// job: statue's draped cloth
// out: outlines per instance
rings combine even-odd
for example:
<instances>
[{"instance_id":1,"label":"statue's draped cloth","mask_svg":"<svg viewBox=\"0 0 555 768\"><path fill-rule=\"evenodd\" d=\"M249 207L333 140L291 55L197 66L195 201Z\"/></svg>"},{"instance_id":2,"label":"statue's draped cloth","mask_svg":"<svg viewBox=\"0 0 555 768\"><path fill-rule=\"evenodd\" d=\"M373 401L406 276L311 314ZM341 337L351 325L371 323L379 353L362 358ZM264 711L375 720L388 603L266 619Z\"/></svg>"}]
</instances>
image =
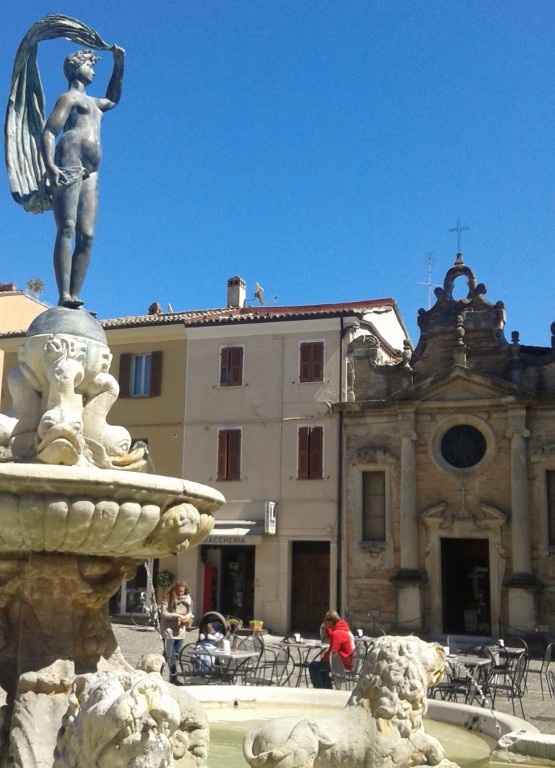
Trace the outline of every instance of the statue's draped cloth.
<instances>
[{"instance_id":1,"label":"statue's draped cloth","mask_svg":"<svg viewBox=\"0 0 555 768\"><path fill-rule=\"evenodd\" d=\"M39 213L50 209L51 205L45 182L45 170L40 151L41 136L45 123L44 96L37 63L37 53L38 43L46 39L64 38L97 50L106 50L111 48L93 29L73 18L57 14L49 14L31 27L23 39L17 51L12 74L11 89L5 118L5 159L10 186L13 198L28 211Z\"/></svg>"}]
</instances>

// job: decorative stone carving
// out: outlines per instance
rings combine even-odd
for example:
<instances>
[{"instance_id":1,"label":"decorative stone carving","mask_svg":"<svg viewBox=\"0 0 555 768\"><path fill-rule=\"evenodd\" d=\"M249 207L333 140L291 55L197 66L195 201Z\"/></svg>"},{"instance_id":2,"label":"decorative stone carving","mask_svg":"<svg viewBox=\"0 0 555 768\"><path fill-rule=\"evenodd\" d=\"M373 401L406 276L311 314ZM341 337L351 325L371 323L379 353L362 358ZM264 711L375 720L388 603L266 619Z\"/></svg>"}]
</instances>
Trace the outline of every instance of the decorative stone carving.
<instances>
[{"instance_id":1,"label":"decorative stone carving","mask_svg":"<svg viewBox=\"0 0 555 768\"><path fill-rule=\"evenodd\" d=\"M56 307L45 312L33 321L18 351L18 367L9 374L8 383L14 406L9 418L3 417L0 427L0 444L4 449L4 458L28 462L38 461L49 464L140 470L145 467L144 448L131 449L131 436L125 428L107 424L107 416L119 393L118 382L108 373L112 357L101 325L88 312Z\"/></svg>"},{"instance_id":2,"label":"decorative stone carving","mask_svg":"<svg viewBox=\"0 0 555 768\"><path fill-rule=\"evenodd\" d=\"M388 464L392 465L398 462L398 457L390 453L385 447L374 445L367 445L358 449L354 454L351 460L353 464Z\"/></svg>"},{"instance_id":3,"label":"decorative stone carving","mask_svg":"<svg viewBox=\"0 0 555 768\"><path fill-rule=\"evenodd\" d=\"M424 731L423 720L427 705L426 694L428 686L442 679L445 666L445 652L438 644L425 642L415 637L397 637L385 636L376 640L365 661L359 681L346 706L340 713L318 721L305 719L283 718L269 721L247 733L243 745L245 758L253 768L279 766L283 768L324 768L347 764L353 768L374 768L392 764L397 768L428 765L446 767L456 765L445 759L442 745Z\"/></svg>"},{"instance_id":4,"label":"decorative stone carving","mask_svg":"<svg viewBox=\"0 0 555 768\"><path fill-rule=\"evenodd\" d=\"M205 486L180 479L89 468L12 464L0 465L0 507L2 511L2 526L0 530L0 553L55 552L110 557L143 559L176 552L202 541L214 527L212 513L223 504L225 498L220 493Z\"/></svg>"}]
</instances>

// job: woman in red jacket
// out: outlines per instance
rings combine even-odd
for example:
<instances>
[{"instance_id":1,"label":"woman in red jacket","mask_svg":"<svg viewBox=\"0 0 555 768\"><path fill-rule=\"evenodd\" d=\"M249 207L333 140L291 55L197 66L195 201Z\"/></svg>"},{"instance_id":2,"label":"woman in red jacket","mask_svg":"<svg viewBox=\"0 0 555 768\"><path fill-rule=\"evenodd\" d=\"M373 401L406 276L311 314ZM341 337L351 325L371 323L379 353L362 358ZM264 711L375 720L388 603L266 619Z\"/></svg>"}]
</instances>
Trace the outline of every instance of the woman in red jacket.
<instances>
[{"instance_id":1,"label":"woman in red jacket","mask_svg":"<svg viewBox=\"0 0 555 768\"><path fill-rule=\"evenodd\" d=\"M331 688L330 666L329 661L332 651L337 653L341 656L345 670L352 667L352 655L354 651L354 643L353 636L346 621L342 619L336 611L328 610L325 615L323 621L324 630L329 639L329 647L320 660L314 661L309 664L309 672L313 688Z\"/></svg>"}]
</instances>

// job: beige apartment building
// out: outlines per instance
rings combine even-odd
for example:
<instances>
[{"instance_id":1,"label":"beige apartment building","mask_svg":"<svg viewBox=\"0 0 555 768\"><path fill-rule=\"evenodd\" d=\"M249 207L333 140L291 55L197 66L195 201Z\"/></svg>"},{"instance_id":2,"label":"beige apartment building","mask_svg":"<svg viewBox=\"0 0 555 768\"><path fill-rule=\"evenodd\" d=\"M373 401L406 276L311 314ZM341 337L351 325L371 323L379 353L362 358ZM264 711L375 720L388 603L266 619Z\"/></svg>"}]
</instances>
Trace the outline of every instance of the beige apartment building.
<instances>
[{"instance_id":1,"label":"beige apartment building","mask_svg":"<svg viewBox=\"0 0 555 768\"><path fill-rule=\"evenodd\" d=\"M34 318L43 312L48 306L36 297L24 291L18 289L14 283L0 283L0 334L20 333L22 329L27 328ZM4 351L0 348L0 382L2 381L4 365Z\"/></svg>"},{"instance_id":2,"label":"beige apartment building","mask_svg":"<svg viewBox=\"0 0 555 768\"><path fill-rule=\"evenodd\" d=\"M220 309L165 313L154 303L145 315L102 321L113 357L111 371L119 380L121 395L109 414L109 422L126 426L134 439L146 441L155 473L188 478L218 488L227 499L209 539L198 549L152 564L153 570L166 569L189 583L198 615L211 608L247 620L259 617L274 631L285 632L291 627L314 630L328 606L339 606L346 590L342 536L341 418L331 407L347 398L347 348L357 338L379 338L385 359L394 359L408 336L393 299L291 307L247 305L245 283L237 276L228 281L226 306ZM130 612L146 582L143 568L112 602L113 612ZM21 333L2 336L7 371L14 367ZM9 396L3 387L2 411L9 409Z\"/></svg>"}]
</instances>

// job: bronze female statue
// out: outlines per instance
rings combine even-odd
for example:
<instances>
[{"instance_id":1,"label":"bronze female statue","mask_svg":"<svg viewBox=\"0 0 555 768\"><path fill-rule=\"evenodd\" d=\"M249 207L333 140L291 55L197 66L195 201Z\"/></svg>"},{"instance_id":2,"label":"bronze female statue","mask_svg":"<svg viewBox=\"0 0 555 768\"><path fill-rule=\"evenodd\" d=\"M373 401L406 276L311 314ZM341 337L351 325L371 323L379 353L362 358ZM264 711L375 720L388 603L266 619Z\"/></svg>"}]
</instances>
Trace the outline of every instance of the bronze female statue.
<instances>
[{"instance_id":1,"label":"bronze female statue","mask_svg":"<svg viewBox=\"0 0 555 768\"><path fill-rule=\"evenodd\" d=\"M68 80L68 91L60 96L42 132L41 153L52 193L52 207L57 229L54 251L54 267L59 293L59 305L74 308L84 304L79 295L88 267L97 217L98 199L98 170L101 158L100 127L103 113L115 107L119 101L122 89L124 50L113 45L114 69L104 98L95 98L87 95L86 88L94 79L94 65L98 58L90 51L79 51L67 57L64 63L64 71ZM56 146L55 139L61 130L62 134Z\"/></svg>"},{"instance_id":2,"label":"bronze female statue","mask_svg":"<svg viewBox=\"0 0 555 768\"><path fill-rule=\"evenodd\" d=\"M101 155L100 126L104 113L117 105L122 93L124 50L118 46L106 44L95 31L78 20L58 14L50 14L31 27L21 42L15 59L5 124L5 155L12 197L27 210L37 213L53 208L57 231L54 252L54 265L59 294L59 305L78 309L83 303L79 295L88 267L97 217L98 171ZM38 43L44 40L62 37L101 50L111 50L114 58L113 72L104 99L87 96L86 88L94 78L94 65L98 58L88 49L69 55L64 62L64 71L68 80L68 91L60 96L49 118L45 124L44 99L36 60ZM56 137L61 133L57 146Z\"/></svg>"}]
</instances>

